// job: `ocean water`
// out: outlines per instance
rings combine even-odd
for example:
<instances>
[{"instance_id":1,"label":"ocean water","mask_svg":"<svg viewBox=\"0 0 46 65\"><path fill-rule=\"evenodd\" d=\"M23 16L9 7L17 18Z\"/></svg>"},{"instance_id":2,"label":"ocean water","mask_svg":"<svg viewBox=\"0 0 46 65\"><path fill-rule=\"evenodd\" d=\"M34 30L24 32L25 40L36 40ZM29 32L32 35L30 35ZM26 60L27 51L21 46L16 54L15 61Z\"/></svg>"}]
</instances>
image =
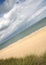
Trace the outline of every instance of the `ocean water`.
<instances>
[{"instance_id":1,"label":"ocean water","mask_svg":"<svg viewBox=\"0 0 46 65\"><path fill-rule=\"evenodd\" d=\"M37 23L41 21L39 20L43 20L41 19L46 18L46 0L5 0L5 2L1 5L0 3L0 48L1 46L2 45L9 40L20 33L28 28L28 27L33 26ZM1 2L1 1L0 0L0 2ZM41 22L42 24L42 21ZM46 21L45 22L46 24ZM40 25L40 24L39 23L39 25ZM37 25L36 24L36 26L37 26ZM21 35L20 34L20 36L21 36ZM16 37L16 39L17 39L17 38ZM7 45L7 44L6 43L6 45Z\"/></svg>"},{"instance_id":2,"label":"ocean water","mask_svg":"<svg viewBox=\"0 0 46 65\"><path fill-rule=\"evenodd\" d=\"M41 20L37 23L32 26L31 26L25 30L20 33L16 35L10 39L6 41L2 44L0 46L0 50L8 46L9 45L14 43L15 42L19 40L32 33L45 26L46 26L46 18L45 18Z\"/></svg>"}]
</instances>

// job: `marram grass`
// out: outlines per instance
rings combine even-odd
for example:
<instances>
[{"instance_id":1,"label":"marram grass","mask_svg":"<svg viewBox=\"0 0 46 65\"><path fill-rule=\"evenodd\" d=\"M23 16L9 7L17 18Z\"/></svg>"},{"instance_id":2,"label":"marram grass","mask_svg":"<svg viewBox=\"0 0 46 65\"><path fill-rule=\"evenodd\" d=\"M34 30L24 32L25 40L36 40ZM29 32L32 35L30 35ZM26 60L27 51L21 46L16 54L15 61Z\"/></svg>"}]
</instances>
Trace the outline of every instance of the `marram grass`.
<instances>
[{"instance_id":1,"label":"marram grass","mask_svg":"<svg viewBox=\"0 0 46 65\"><path fill-rule=\"evenodd\" d=\"M33 55L22 58L13 58L2 60L4 59L0 59L0 65L46 65L46 52L45 54L41 56L37 56Z\"/></svg>"}]
</instances>

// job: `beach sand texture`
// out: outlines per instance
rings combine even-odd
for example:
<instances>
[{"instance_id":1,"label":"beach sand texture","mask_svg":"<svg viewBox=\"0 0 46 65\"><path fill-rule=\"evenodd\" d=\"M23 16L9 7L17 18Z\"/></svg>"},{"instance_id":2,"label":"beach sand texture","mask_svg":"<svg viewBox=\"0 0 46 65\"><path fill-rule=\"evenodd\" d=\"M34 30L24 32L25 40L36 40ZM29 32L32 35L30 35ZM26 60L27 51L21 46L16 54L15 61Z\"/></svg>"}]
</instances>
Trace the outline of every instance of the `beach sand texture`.
<instances>
[{"instance_id":1,"label":"beach sand texture","mask_svg":"<svg viewBox=\"0 0 46 65\"><path fill-rule=\"evenodd\" d=\"M8 46L0 50L0 59L4 59L13 57L20 58L18 57L23 57L27 55L35 54L38 55L42 55L45 51L46 53L46 26L45 26L40 29L27 36L22 39L21 39L16 42L15 42Z\"/></svg>"}]
</instances>

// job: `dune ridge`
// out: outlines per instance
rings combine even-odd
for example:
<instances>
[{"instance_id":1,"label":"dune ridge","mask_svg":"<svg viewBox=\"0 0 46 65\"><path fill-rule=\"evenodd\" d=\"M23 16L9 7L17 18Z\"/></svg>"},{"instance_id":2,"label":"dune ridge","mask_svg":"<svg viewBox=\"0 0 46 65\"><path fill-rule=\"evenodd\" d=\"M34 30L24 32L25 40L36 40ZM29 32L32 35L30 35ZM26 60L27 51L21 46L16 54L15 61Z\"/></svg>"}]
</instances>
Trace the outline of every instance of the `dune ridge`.
<instances>
[{"instance_id":1,"label":"dune ridge","mask_svg":"<svg viewBox=\"0 0 46 65\"><path fill-rule=\"evenodd\" d=\"M44 53L45 51L46 53L46 26L44 26L44 27L40 29L29 35L20 40L16 42L15 42L7 47L1 50L0 51L0 59L4 59L14 57L20 58L18 57L25 57L23 56L34 54L39 56L40 55Z\"/></svg>"}]
</instances>

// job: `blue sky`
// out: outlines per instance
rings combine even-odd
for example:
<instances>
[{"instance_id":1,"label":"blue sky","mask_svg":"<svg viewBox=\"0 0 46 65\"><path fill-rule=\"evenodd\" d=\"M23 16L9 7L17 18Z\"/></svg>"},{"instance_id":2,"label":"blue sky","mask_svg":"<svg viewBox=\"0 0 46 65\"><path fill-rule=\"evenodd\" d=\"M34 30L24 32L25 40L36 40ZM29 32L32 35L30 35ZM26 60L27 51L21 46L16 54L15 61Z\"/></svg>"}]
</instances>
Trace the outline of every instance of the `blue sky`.
<instances>
[{"instance_id":1,"label":"blue sky","mask_svg":"<svg viewBox=\"0 0 46 65\"><path fill-rule=\"evenodd\" d=\"M0 0L0 4L1 4L6 0Z\"/></svg>"}]
</instances>

